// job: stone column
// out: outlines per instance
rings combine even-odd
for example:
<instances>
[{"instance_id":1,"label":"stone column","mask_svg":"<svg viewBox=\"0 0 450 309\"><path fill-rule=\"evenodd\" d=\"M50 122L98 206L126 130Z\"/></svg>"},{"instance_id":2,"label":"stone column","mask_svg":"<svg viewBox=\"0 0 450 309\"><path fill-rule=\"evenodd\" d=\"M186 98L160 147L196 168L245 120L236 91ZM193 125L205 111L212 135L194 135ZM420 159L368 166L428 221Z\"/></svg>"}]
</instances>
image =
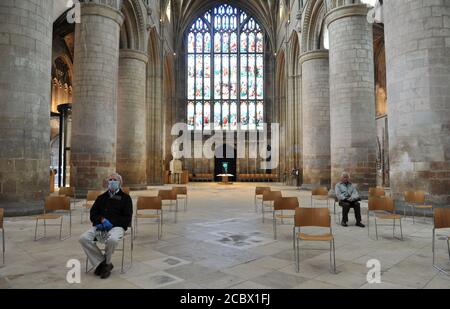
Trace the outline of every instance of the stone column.
<instances>
[{"instance_id":1,"label":"stone column","mask_svg":"<svg viewBox=\"0 0 450 309\"><path fill-rule=\"evenodd\" d=\"M373 42L373 34L372 25L367 22L368 6L357 4L339 7L332 10L326 15L326 22L328 26L330 37L329 64L330 68L330 109L331 131L331 182L333 187L339 181L341 173L345 171L350 173L352 182L358 185L360 191L367 191L369 187L376 185L376 133L375 110L374 75Z\"/></svg>"},{"instance_id":2,"label":"stone column","mask_svg":"<svg viewBox=\"0 0 450 309\"><path fill-rule=\"evenodd\" d=\"M117 139L117 171L123 176L125 185L137 189L146 189L146 67L148 60L148 55L138 50L120 50L119 75L118 122Z\"/></svg>"},{"instance_id":3,"label":"stone column","mask_svg":"<svg viewBox=\"0 0 450 309\"><path fill-rule=\"evenodd\" d=\"M5 209L6 215L28 215L40 212L43 208L43 198L49 193L50 157L49 149L50 137L51 74L52 35L53 17L53 1L18 0L0 1L0 182L0 207Z\"/></svg>"},{"instance_id":4,"label":"stone column","mask_svg":"<svg viewBox=\"0 0 450 309\"><path fill-rule=\"evenodd\" d=\"M73 85L74 91L73 96L71 170L71 185L75 187L78 192L83 193L90 189L100 188L105 177L116 170L117 102L119 51L119 40L120 28L123 21L123 17L118 8L93 2L81 3L81 23L76 25L75 36L74 75Z\"/></svg>"},{"instance_id":5,"label":"stone column","mask_svg":"<svg viewBox=\"0 0 450 309\"><path fill-rule=\"evenodd\" d=\"M383 5L385 30L387 69L387 83L390 155L390 178L392 191L396 199L403 200L403 192L409 190L422 190L427 192L429 201L436 206L450 204L450 2L446 0L429 1L411 0L386 0Z\"/></svg>"},{"instance_id":6,"label":"stone column","mask_svg":"<svg viewBox=\"0 0 450 309\"><path fill-rule=\"evenodd\" d=\"M303 186L309 189L321 186L325 186L330 187L330 107L329 82L329 66L328 51L318 50L304 53L299 60L302 65L302 92L303 114Z\"/></svg>"}]
</instances>

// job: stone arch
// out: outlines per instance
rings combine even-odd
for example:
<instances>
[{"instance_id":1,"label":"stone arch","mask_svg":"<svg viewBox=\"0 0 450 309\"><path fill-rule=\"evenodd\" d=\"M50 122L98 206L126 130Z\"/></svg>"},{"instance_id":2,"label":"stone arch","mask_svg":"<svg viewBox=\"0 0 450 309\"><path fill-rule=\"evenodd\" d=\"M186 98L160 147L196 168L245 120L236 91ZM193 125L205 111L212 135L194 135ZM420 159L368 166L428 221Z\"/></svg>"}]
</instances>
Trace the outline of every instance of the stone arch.
<instances>
[{"instance_id":1,"label":"stone arch","mask_svg":"<svg viewBox=\"0 0 450 309\"><path fill-rule=\"evenodd\" d=\"M147 10L142 0L124 0L122 6L121 11L124 16L124 22L121 28L120 39L120 49L130 49L142 51L146 52L147 46Z\"/></svg>"},{"instance_id":2,"label":"stone arch","mask_svg":"<svg viewBox=\"0 0 450 309\"><path fill-rule=\"evenodd\" d=\"M302 29L302 42L301 46L302 50L302 53L323 48L323 37L325 30L324 18L327 12L327 5L324 0L310 0L307 4L304 10L304 13Z\"/></svg>"}]
</instances>

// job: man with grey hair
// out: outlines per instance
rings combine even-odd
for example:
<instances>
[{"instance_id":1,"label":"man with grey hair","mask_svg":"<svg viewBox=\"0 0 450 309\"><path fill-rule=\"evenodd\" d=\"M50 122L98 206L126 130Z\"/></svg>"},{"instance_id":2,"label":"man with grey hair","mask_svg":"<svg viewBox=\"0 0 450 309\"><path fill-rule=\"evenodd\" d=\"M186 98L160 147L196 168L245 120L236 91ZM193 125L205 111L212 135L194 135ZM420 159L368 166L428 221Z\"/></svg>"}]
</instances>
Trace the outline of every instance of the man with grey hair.
<instances>
[{"instance_id":1,"label":"man with grey hair","mask_svg":"<svg viewBox=\"0 0 450 309\"><path fill-rule=\"evenodd\" d=\"M351 207L354 209L356 220L356 225L363 228L366 226L362 223L360 205L359 201L361 201L359 194L357 190L356 186L349 181L350 176L347 172L343 172L341 176L341 182L337 183L335 189L336 196L339 202L339 205L343 207L342 216L342 221L341 225L347 228L348 216Z\"/></svg>"},{"instance_id":2,"label":"man with grey hair","mask_svg":"<svg viewBox=\"0 0 450 309\"><path fill-rule=\"evenodd\" d=\"M111 257L132 221L133 209L131 197L121 190L122 178L119 174L115 173L106 179L108 188L107 192L99 196L92 207L90 213L90 217L93 227L81 236L79 241L89 260L95 269L95 274L103 279L107 279L111 274L113 267L111 261ZM95 242L100 242L105 244L105 253L104 255Z\"/></svg>"}]
</instances>

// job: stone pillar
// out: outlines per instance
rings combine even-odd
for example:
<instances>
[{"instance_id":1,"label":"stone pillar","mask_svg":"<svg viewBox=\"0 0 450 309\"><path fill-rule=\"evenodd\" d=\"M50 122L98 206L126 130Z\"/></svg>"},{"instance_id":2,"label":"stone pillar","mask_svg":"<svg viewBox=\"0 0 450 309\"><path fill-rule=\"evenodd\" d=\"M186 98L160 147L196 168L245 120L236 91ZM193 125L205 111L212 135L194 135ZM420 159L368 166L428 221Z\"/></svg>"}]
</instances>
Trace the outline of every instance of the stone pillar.
<instances>
[{"instance_id":1,"label":"stone pillar","mask_svg":"<svg viewBox=\"0 0 450 309\"><path fill-rule=\"evenodd\" d=\"M123 177L125 185L137 189L146 189L146 65L148 61L148 56L143 52L132 50L120 50L119 75L119 85L117 145L117 170Z\"/></svg>"},{"instance_id":2,"label":"stone pillar","mask_svg":"<svg viewBox=\"0 0 450 309\"><path fill-rule=\"evenodd\" d=\"M52 47L53 5L52 1L17 0L0 1L0 182L0 208L4 208L7 216L35 214L43 210L43 198L49 193L50 165L50 116L51 94L51 61Z\"/></svg>"},{"instance_id":3,"label":"stone pillar","mask_svg":"<svg viewBox=\"0 0 450 309\"><path fill-rule=\"evenodd\" d=\"M329 81L329 66L328 51L318 50L304 53L299 60L302 65L302 92L303 114L303 186L309 189L321 186L326 186L330 188L330 108Z\"/></svg>"},{"instance_id":4,"label":"stone pillar","mask_svg":"<svg viewBox=\"0 0 450 309\"><path fill-rule=\"evenodd\" d=\"M387 81L390 155L390 178L392 191L396 199L403 200L403 192L409 190L422 190L426 192L431 203L437 206L450 204L450 2L446 0L429 1L411 0L388 0L384 2L384 14L387 68Z\"/></svg>"},{"instance_id":5,"label":"stone pillar","mask_svg":"<svg viewBox=\"0 0 450 309\"><path fill-rule=\"evenodd\" d=\"M376 136L374 78L373 39L372 25L368 23L367 18L368 9L366 5L357 4L339 7L332 10L326 15L326 22L328 26L330 37L329 64L330 68L330 109L331 131L331 182L333 187L339 181L341 173L345 171L350 173L352 182L358 185L360 191L367 191L369 187L376 185Z\"/></svg>"},{"instance_id":6,"label":"stone pillar","mask_svg":"<svg viewBox=\"0 0 450 309\"><path fill-rule=\"evenodd\" d=\"M117 102L119 51L119 40L120 28L123 21L123 16L117 8L97 3L81 3L81 23L76 25L75 36L75 49L74 64L72 128L71 174L71 185L75 187L78 192L83 193L90 189L100 188L105 177L116 170Z\"/></svg>"}]
</instances>

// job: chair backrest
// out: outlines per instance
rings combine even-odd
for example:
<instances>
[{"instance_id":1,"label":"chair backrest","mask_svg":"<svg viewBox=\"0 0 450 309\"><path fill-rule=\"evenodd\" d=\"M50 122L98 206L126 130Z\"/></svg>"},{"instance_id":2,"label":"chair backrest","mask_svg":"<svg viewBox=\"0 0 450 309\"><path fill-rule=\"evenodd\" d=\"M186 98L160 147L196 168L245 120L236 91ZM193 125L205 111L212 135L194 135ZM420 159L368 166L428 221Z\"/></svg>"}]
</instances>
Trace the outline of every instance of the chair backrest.
<instances>
[{"instance_id":1,"label":"chair backrest","mask_svg":"<svg viewBox=\"0 0 450 309\"><path fill-rule=\"evenodd\" d=\"M368 210L371 211L383 211L394 212L395 208L395 203L393 199L389 197L370 197L368 203Z\"/></svg>"},{"instance_id":2,"label":"chair backrest","mask_svg":"<svg viewBox=\"0 0 450 309\"><path fill-rule=\"evenodd\" d=\"M434 226L436 229L449 228L450 228L450 208L435 208L434 211Z\"/></svg>"},{"instance_id":3,"label":"chair backrest","mask_svg":"<svg viewBox=\"0 0 450 309\"><path fill-rule=\"evenodd\" d=\"M328 196L328 189L325 187L321 187L319 188L313 189L312 192L312 196Z\"/></svg>"},{"instance_id":4,"label":"chair backrest","mask_svg":"<svg viewBox=\"0 0 450 309\"><path fill-rule=\"evenodd\" d=\"M162 208L162 201L160 197L139 197L137 203L137 210L161 210Z\"/></svg>"},{"instance_id":5,"label":"chair backrest","mask_svg":"<svg viewBox=\"0 0 450 309\"><path fill-rule=\"evenodd\" d=\"M70 202L70 198L66 196L51 196L46 198L45 203L45 211L54 211L61 210L70 211L71 209Z\"/></svg>"},{"instance_id":6,"label":"chair backrest","mask_svg":"<svg viewBox=\"0 0 450 309\"><path fill-rule=\"evenodd\" d=\"M276 200L275 199L274 206L274 210L294 210L299 207L299 202L297 197L283 197Z\"/></svg>"},{"instance_id":7,"label":"chair backrest","mask_svg":"<svg viewBox=\"0 0 450 309\"><path fill-rule=\"evenodd\" d=\"M158 197L160 197L162 201L167 200L176 200L177 198L176 193L172 190L160 190L158 193Z\"/></svg>"},{"instance_id":8,"label":"chair backrest","mask_svg":"<svg viewBox=\"0 0 450 309\"><path fill-rule=\"evenodd\" d=\"M381 197L386 195L385 192L384 188L378 187L374 188L369 188L369 197Z\"/></svg>"},{"instance_id":9,"label":"chair backrest","mask_svg":"<svg viewBox=\"0 0 450 309\"><path fill-rule=\"evenodd\" d=\"M172 190L174 191L176 195L187 195L188 191L187 193L187 187L174 187Z\"/></svg>"},{"instance_id":10,"label":"chair backrest","mask_svg":"<svg viewBox=\"0 0 450 309\"><path fill-rule=\"evenodd\" d=\"M297 208L295 212L295 227L331 227L331 222L330 213L328 208Z\"/></svg>"},{"instance_id":11,"label":"chair backrest","mask_svg":"<svg viewBox=\"0 0 450 309\"><path fill-rule=\"evenodd\" d=\"M128 195L130 195L130 191L131 191L129 187L123 187L121 188L122 192L123 192Z\"/></svg>"},{"instance_id":12,"label":"chair backrest","mask_svg":"<svg viewBox=\"0 0 450 309\"><path fill-rule=\"evenodd\" d=\"M0 228L3 228L4 212L4 209L0 208Z\"/></svg>"},{"instance_id":13,"label":"chair backrest","mask_svg":"<svg viewBox=\"0 0 450 309\"><path fill-rule=\"evenodd\" d=\"M267 191L271 191L271 188L269 187L256 187L255 191L255 195L261 195L265 192Z\"/></svg>"},{"instance_id":14,"label":"chair backrest","mask_svg":"<svg viewBox=\"0 0 450 309\"><path fill-rule=\"evenodd\" d=\"M415 192L411 191L407 191L405 192L404 193L404 198L406 202L410 203L414 203L415 201Z\"/></svg>"},{"instance_id":15,"label":"chair backrest","mask_svg":"<svg viewBox=\"0 0 450 309\"><path fill-rule=\"evenodd\" d=\"M99 196L103 194L103 192L101 191L88 191L86 200L89 201L95 201Z\"/></svg>"},{"instance_id":16,"label":"chair backrest","mask_svg":"<svg viewBox=\"0 0 450 309\"><path fill-rule=\"evenodd\" d=\"M66 196L74 198L75 196L75 188L73 187L61 187L59 190L58 195L61 196Z\"/></svg>"},{"instance_id":17,"label":"chair backrest","mask_svg":"<svg viewBox=\"0 0 450 309\"><path fill-rule=\"evenodd\" d=\"M264 192L263 193L263 201L273 201L277 200L277 199L282 197L282 195L280 191L266 191Z\"/></svg>"},{"instance_id":18,"label":"chair backrest","mask_svg":"<svg viewBox=\"0 0 450 309\"><path fill-rule=\"evenodd\" d=\"M414 192L415 194L415 198L414 202L418 204L424 204L425 202L425 192L423 191L418 191Z\"/></svg>"}]
</instances>

